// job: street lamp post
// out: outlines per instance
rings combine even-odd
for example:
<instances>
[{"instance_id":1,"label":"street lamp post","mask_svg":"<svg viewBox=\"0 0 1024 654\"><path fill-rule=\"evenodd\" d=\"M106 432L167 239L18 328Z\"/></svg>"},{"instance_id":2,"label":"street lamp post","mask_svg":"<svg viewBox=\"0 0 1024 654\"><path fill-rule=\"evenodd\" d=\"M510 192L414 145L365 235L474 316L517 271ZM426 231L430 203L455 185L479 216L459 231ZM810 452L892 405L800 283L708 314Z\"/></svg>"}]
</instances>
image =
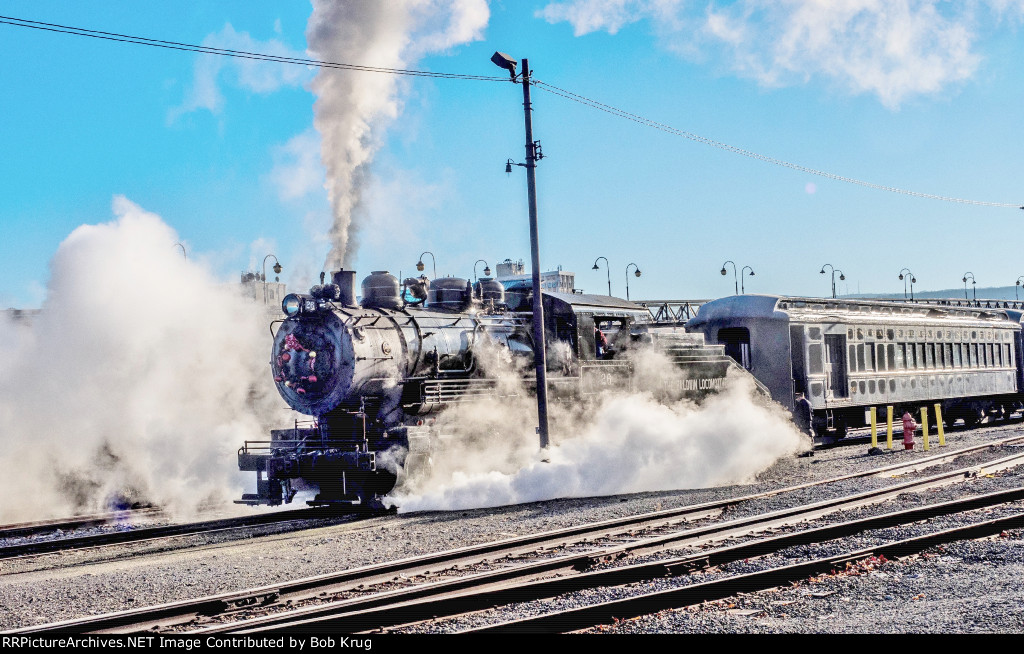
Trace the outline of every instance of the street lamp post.
<instances>
[{"instance_id":1,"label":"street lamp post","mask_svg":"<svg viewBox=\"0 0 1024 654\"><path fill-rule=\"evenodd\" d=\"M965 286L965 300L969 299L968 298L967 289L967 281L969 277L972 282L972 287L974 299L976 302L976 282L974 276L972 272L966 272L963 277L962 281L964 282Z\"/></svg>"},{"instance_id":2,"label":"street lamp post","mask_svg":"<svg viewBox=\"0 0 1024 654\"><path fill-rule=\"evenodd\" d=\"M1024 276L1021 276L1017 278L1015 288L1015 300L1019 299L1017 290L1019 286L1020 287L1021 283L1021 279L1024 279Z\"/></svg>"},{"instance_id":3,"label":"street lamp post","mask_svg":"<svg viewBox=\"0 0 1024 654\"><path fill-rule=\"evenodd\" d=\"M733 268L734 276L734 294L739 294L739 286L736 267L735 262L728 260L723 263L723 265L720 272L724 277L727 273L726 264L732 264Z\"/></svg>"},{"instance_id":4,"label":"street lamp post","mask_svg":"<svg viewBox=\"0 0 1024 654\"><path fill-rule=\"evenodd\" d=\"M604 259L606 263L606 272L608 287L608 295L611 296L610 271L610 266L609 262L607 258L602 256L597 258L591 270L599 270L598 261Z\"/></svg>"},{"instance_id":5,"label":"street lamp post","mask_svg":"<svg viewBox=\"0 0 1024 654\"><path fill-rule=\"evenodd\" d=\"M833 282L833 290L835 287L835 271L840 273L839 281L845 281L845 275L842 270L836 269L832 271ZM835 290L833 297L837 297ZM848 287L847 292L848 294Z\"/></svg>"},{"instance_id":6,"label":"street lamp post","mask_svg":"<svg viewBox=\"0 0 1024 654\"><path fill-rule=\"evenodd\" d=\"M279 275L283 268L275 255L269 254L263 259L262 269L263 271L262 278L264 289L264 304L267 304L268 300L267 295L266 268L267 259L271 258L275 258L275 264L272 270Z\"/></svg>"},{"instance_id":7,"label":"street lamp post","mask_svg":"<svg viewBox=\"0 0 1024 654\"><path fill-rule=\"evenodd\" d=\"M474 271L474 282L478 281L477 280L476 269L477 264L481 262L485 263L485 267L484 272L485 277L489 277L491 273L488 263L482 259L478 259L474 264L473 273Z\"/></svg>"},{"instance_id":8,"label":"street lamp post","mask_svg":"<svg viewBox=\"0 0 1024 654\"><path fill-rule=\"evenodd\" d=\"M820 271L820 275L825 273L824 267L829 267L831 272L831 278L832 298L834 299L837 297L835 281L835 273L837 270L830 264L828 263L823 265ZM840 274L840 279L841 281L845 280L845 276L841 270L839 270ZM905 294L905 300L906 298L906 292Z\"/></svg>"},{"instance_id":9,"label":"street lamp post","mask_svg":"<svg viewBox=\"0 0 1024 654\"><path fill-rule=\"evenodd\" d=\"M523 102L525 118L525 145L529 214L531 249L532 279L533 294L532 301L532 326L534 346L534 359L537 388L538 416L538 431L541 449L546 449L549 443L546 368L546 351L544 335L544 322L541 283L538 226L538 214L536 192L536 162L543 157L539 141L534 141L532 126L532 106L530 94L531 76L528 60L524 58L522 62L522 72L517 76L516 71L517 61L506 54L496 51L490 59L494 64L509 71L513 84L519 78L523 88ZM506 171L511 172L511 165L507 163Z\"/></svg>"},{"instance_id":10,"label":"street lamp post","mask_svg":"<svg viewBox=\"0 0 1024 654\"><path fill-rule=\"evenodd\" d=\"M908 268L905 268L900 271L899 279L905 281L905 299L907 299L906 292L906 288L907 280L909 277L910 285L910 299L913 303L914 299L913 292L913 284L916 283L916 279L913 274ZM907 273L906 277L904 276L903 272Z\"/></svg>"},{"instance_id":11,"label":"street lamp post","mask_svg":"<svg viewBox=\"0 0 1024 654\"><path fill-rule=\"evenodd\" d=\"M749 275L752 276L755 274L751 266L744 266L740 271L740 276L741 286L740 288L741 294L745 294L745 290L744 279L745 277L744 272L749 268L750 270Z\"/></svg>"},{"instance_id":12,"label":"street lamp post","mask_svg":"<svg viewBox=\"0 0 1024 654\"><path fill-rule=\"evenodd\" d=\"M424 251L420 256L418 261L416 265L417 271L424 272L425 266L422 260L424 255L429 254L432 259L434 278L435 279L437 278L436 269L436 259L433 253L429 251Z\"/></svg>"},{"instance_id":13,"label":"street lamp post","mask_svg":"<svg viewBox=\"0 0 1024 654\"><path fill-rule=\"evenodd\" d=\"M629 263L626 268L626 280L627 302L630 298L629 287L629 269L631 266L635 268L635 275L638 279L641 275L641 272L638 266L634 263Z\"/></svg>"}]
</instances>

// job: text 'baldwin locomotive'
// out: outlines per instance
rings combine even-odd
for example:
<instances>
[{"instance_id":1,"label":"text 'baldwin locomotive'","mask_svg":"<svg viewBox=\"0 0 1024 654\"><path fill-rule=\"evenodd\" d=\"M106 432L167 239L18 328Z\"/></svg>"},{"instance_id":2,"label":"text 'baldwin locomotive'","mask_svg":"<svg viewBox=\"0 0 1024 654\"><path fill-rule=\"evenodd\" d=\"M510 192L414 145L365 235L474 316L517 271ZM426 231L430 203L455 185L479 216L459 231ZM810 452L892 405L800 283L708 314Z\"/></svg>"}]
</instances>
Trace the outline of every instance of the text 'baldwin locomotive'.
<instances>
[{"instance_id":1,"label":"text 'baldwin locomotive'","mask_svg":"<svg viewBox=\"0 0 1024 654\"><path fill-rule=\"evenodd\" d=\"M333 274L331 283L314 286L308 295L288 295L282 303L285 316L275 334L271 362L276 387L289 406L313 420L271 432L271 441L247 441L239 451L239 469L257 472L257 493L244 495L242 503L276 505L292 501L297 489L315 487L319 493L308 503L377 506L405 472L429 461L433 435L428 415L454 403L469 401L498 393L498 380L486 377L475 359L474 348L485 341L533 361L531 298L525 289L506 293L502 283L484 277L474 285L461 278L408 279L403 283L383 270L363 279L361 302L357 305L354 293L355 272L342 270ZM706 345L702 335L654 324L645 308L614 297L544 291L545 336L548 342L548 385L554 402L613 388L630 387L633 366L621 353L637 342L656 343L695 383L686 385L686 396L695 400L722 387L728 368L739 369L721 345Z\"/></svg>"}]
</instances>

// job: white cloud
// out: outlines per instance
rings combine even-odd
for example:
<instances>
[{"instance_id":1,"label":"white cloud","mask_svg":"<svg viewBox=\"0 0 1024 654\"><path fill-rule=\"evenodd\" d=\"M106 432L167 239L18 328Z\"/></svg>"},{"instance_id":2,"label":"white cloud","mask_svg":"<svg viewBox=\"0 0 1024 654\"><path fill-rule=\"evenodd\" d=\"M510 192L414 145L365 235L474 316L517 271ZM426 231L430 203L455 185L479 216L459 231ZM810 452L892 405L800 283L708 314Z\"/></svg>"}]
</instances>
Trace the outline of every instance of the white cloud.
<instances>
[{"instance_id":1,"label":"white cloud","mask_svg":"<svg viewBox=\"0 0 1024 654\"><path fill-rule=\"evenodd\" d=\"M299 86L313 77L314 69L294 64L276 63L236 57L201 54L196 58L192 84L187 91L182 104L170 110L168 119L172 122L180 116L203 108L217 115L222 110L224 101L220 86L223 76L241 88L260 94L268 94L285 87ZM293 50L279 40L259 41L246 32L237 32L229 23L219 32L211 34L203 39L202 45L215 48L261 53L282 57L308 58L305 52Z\"/></svg>"},{"instance_id":2,"label":"white cloud","mask_svg":"<svg viewBox=\"0 0 1024 654\"><path fill-rule=\"evenodd\" d=\"M578 36L600 30L613 34L631 23L649 19L664 47L684 55L721 61L740 76L750 78L765 86L786 86L807 83L817 79L827 80L854 94L873 93L887 107L895 109L909 97L937 93L970 79L982 61L976 49L979 25L987 17L1018 23L1024 15L1024 3L1019 0L992 0L988 2L951 3L940 0L742 0L732 3L697 3L681 0L571 0L551 3L537 13L550 22L569 21Z\"/></svg>"},{"instance_id":3,"label":"white cloud","mask_svg":"<svg viewBox=\"0 0 1024 654\"><path fill-rule=\"evenodd\" d=\"M269 176L269 181L273 184L282 200L293 200L301 198L314 191L323 190L325 181L325 172L320 160L320 138L316 130L311 128L291 138L286 144L273 147L272 155L274 164Z\"/></svg>"},{"instance_id":4,"label":"white cloud","mask_svg":"<svg viewBox=\"0 0 1024 654\"><path fill-rule=\"evenodd\" d=\"M575 35L579 36L601 30L613 35L626 25L636 22L646 17L653 3L643 0L571 0L566 2L553 2L537 12L537 16L545 18L549 23L568 22L573 26Z\"/></svg>"}]
</instances>

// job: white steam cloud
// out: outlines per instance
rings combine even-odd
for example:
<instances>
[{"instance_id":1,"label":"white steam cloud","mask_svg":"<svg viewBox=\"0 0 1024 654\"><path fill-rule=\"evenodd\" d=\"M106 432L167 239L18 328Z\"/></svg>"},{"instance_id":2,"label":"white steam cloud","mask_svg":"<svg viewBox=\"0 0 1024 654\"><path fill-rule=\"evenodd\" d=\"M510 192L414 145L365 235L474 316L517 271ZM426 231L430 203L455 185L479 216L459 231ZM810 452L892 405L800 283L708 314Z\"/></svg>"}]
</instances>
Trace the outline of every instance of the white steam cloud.
<instances>
[{"instance_id":1,"label":"white steam cloud","mask_svg":"<svg viewBox=\"0 0 1024 654\"><path fill-rule=\"evenodd\" d=\"M443 413L435 426L444 436L441 450L432 454L432 465L419 474L412 474L388 499L403 511L478 508L558 498L708 487L749 482L779 458L796 453L809 445L781 407L755 395L751 379L731 373L726 388L698 406L679 397L683 372L656 350L642 350L633 356L636 373L634 392L606 393L575 404L551 403L552 446L541 455L535 433L536 403L518 387L521 376L506 366L499 374L501 397L459 406ZM485 369L495 370L496 357L486 357Z\"/></svg>"},{"instance_id":2,"label":"white steam cloud","mask_svg":"<svg viewBox=\"0 0 1024 654\"><path fill-rule=\"evenodd\" d=\"M31 321L0 320L0 356L5 362L0 384L0 465L5 475L0 522L103 510L115 502L145 500L179 513L189 513L201 503L236 498L243 484L234 453L243 440L265 438L268 411L281 406L267 372L269 337L261 305L244 300L234 285L221 284L192 256L186 261L174 244L179 238L161 219L120 196L113 201L114 222L79 227L61 244L51 263L51 276L41 310Z\"/></svg>"},{"instance_id":3,"label":"white steam cloud","mask_svg":"<svg viewBox=\"0 0 1024 654\"><path fill-rule=\"evenodd\" d=\"M395 75L322 68L311 85L316 95L314 124L321 136L321 156L326 172L326 186L333 213L333 222L330 232L331 249L324 268L350 267L357 247L357 235L366 220L361 203L371 162L382 141L384 129L400 115L403 80ZM489 18L487 0L355 0L349 1L315 0L307 28L308 49L317 59L390 68L408 68L425 55L442 52L460 44L480 39Z\"/></svg>"}]
</instances>

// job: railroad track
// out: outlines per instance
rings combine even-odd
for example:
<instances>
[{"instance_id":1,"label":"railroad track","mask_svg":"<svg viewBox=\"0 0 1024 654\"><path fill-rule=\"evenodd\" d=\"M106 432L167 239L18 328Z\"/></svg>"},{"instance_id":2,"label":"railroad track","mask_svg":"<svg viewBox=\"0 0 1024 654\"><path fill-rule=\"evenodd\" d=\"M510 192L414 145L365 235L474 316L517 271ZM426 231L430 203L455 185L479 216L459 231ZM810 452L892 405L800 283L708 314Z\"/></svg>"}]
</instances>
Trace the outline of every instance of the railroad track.
<instances>
[{"instance_id":1,"label":"railroad track","mask_svg":"<svg viewBox=\"0 0 1024 654\"><path fill-rule=\"evenodd\" d=\"M1024 487L1016 489L852 521L761 539L728 548L645 564L585 573L591 567L629 555L644 554L687 546L697 547L721 540L798 524L831 513L846 511L890 499L902 493L924 489L948 482L952 478L945 474L806 506L690 529L519 566L511 569L490 571L414 587L203 629L207 632L256 633L301 629L358 633L389 629L437 618L466 614L501 605L547 598L589 588L613 586L690 573L695 570L767 554L791 546L812 544L861 532L1016 501L1024 500ZM993 468L1024 463L1024 453L995 462ZM1024 524L1024 512L1008 527L1002 522L996 532ZM653 612L645 609L637 615Z\"/></svg>"},{"instance_id":2,"label":"railroad track","mask_svg":"<svg viewBox=\"0 0 1024 654\"><path fill-rule=\"evenodd\" d=\"M768 589L838 570L871 557L897 558L915 554L937 545L995 535L1006 530L1024 528L1024 511L1009 516L977 522L908 539L904 539L786 566L774 567L748 574L730 575L720 579L657 592L645 593L575 609L563 610L466 630L459 633L566 633L626 619L729 597L736 594ZM870 529L919 521L923 517L933 517L919 508L860 521L794 534L801 538L766 539L729 548L722 548L692 556L666 560L625 569L596 572L589 578L558 586L557 581L544 588L543 582L517 588L518 596L548 596L585 588L614 585L686 573L714 565L721 565L776 551L791 544L814 543L806 537L833 538L859 527ZM969 510L1021 499L1024 488L994 495L991 505L986 495L928 508L941 510L954 509L953 504L966 502ZM501 601L476 597L477 607L484 601Z\"/></svg>"},{"instance_id":3,"label":"railroad track","mask_svg":"<svg viewBox=\"0 0 1024 654\"><path fill-rule=\"evenodd\" d=\"M825 514L883 501L901 493L954 482L972 474L1010 467L1024 462L1024 452L981 465L963 468L850 496L767 514L637 539L635 531L669 527L682 521L709 517L734 504L852 478L908 472L947 461L960 455L984 448L1021 441L1024 435L990 443L872 470L721 501L676 508L482 544L258 588L21 629L18 633L63 630L84 632L136 631L158 627L162 629L175 626L200 627L214 616L237 618L254 607L264 612L317 596L346 594L365 595L376 585L430 574L449 573L466 566L476 566L504 558L533 554L544 548L563 548L570 544L586 544L597 539L629 537L632 541L594 548L581 554L538 561L512 569L500 569L416 586L302 608L286 616L272 615L237 624L209 625L210 630L273 629L293 626L296 621L339 620L338 613L346 615L368 610L386 610L386 606L413 601L436 605L444 593L463 592L472 585L502 583L531 576L586 569L600 560L714 541L812 519Z\"/></svg>"},{"instance_id":4,"label":"railroad track","mask_svg":"<svg viewBox=\"0 0 1024 654\"><path fill-rule=\"evenodd\" d=\"M341 515L315 508L288 510L246 516L134 529L47 540L32 541L0 547L0 561L52 553L122 544L135 543L185 536L249 528L258 526L329 517Z\"/></svg>"},{"instance_id":5,"label":"railroad track","mask_svg":"<svg viewBox=\"0 0 1024 654\"><path fill-rule=\"evenodd\" d=\"M0 539L23 537L58 531L66 531L88 527L122 522L127 519L134 519L140 517L151 517L160 515L160 509L153 507L142 507L142 508L77 516L48 520L0 525Z\"/></svg>"}]
</instances>

